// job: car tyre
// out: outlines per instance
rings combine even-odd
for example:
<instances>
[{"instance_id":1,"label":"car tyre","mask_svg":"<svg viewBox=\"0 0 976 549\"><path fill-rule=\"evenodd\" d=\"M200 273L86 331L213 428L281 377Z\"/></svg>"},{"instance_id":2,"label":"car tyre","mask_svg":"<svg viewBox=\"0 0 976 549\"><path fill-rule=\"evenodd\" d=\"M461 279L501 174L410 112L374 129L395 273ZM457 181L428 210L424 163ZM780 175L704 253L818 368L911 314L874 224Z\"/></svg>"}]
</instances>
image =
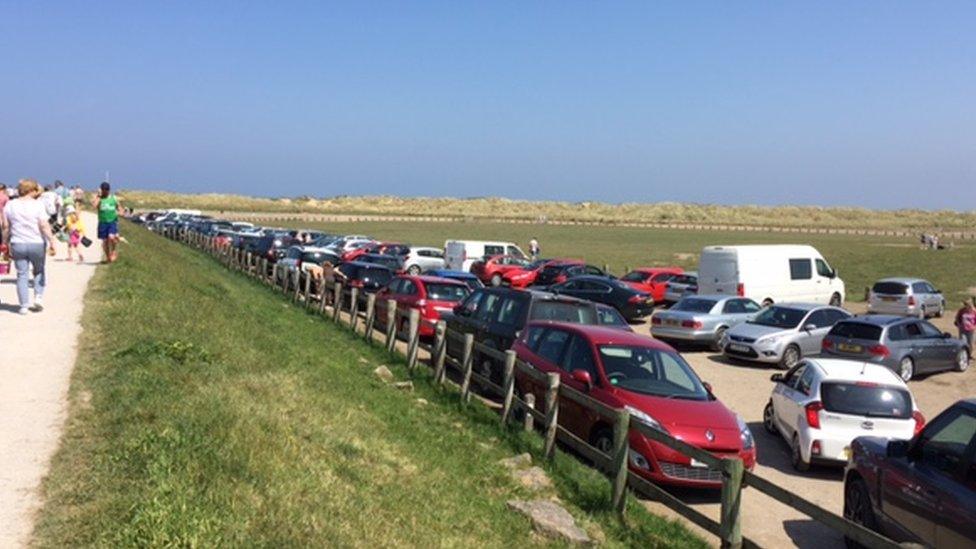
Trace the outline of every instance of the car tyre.
<instances>
[{"instance_id":1,"label":"car tyre","mask_svg":"<svg viewBox=\"0 0 976 549\"><path fill-rule=\"evenodd\" d=\"M491 285L495 287L498 287L502 285L502 279L501 275L497 274L494 274L491 278Z\"/></svg>"},{"instance_id":2,"label":"car tyre","mask_svg":"<svg viewBox=\"0 0 976 549\"><path fill-rule=\"evenodd\" d=\"M420 275L422 271L419 265L411 265L407 270L408 274L413 275L411 276L416 276Z\"/></svg>"},{"instance_id":3,"label":"car tyre","mask_svg":"<svg viewBox=\"0 0 976 549\"><path fill-rule=\"evenodd\" d=\"M772 434L777 434L777 429L775 425L774 418L774 413L773 404L771 400L770 400L765 407L763 413L763 425L766 431Z\"/></svg>"},{"instance_id":4,"label":"car tyre","mask_svg":"<svg viewBox=\"0 0 976 549\"><path fill-rule=\"evenodd\" d=\"M714 341L710 345L711 350L715 352L722 352L721 342L725 335L727 328L725 327L720 327L716 332Z\"/></svg>"},{"instance_id":5,"label":"car tyre","mask_svg":"<svg viewBox=\"0 0 976 549\"><path fill-rule=\"evenodd\" d=\"M613 430L605 425L595 430L591 437L591 445L598 449L603 453L612 456L613 448Z\"/></svg>"},{"instance_id":6,"label":"car tyre","mask_svg":"<svg viewBox=\"0 0 976 549\"><path fill-rule=\"evenodd\" d=\"M843 516L849 520L873 531L877 531L877 524L872 507L868 489L864 481L858 477L848 482L845 487ZM859 548L863 546L850 538L845 537L845 544L850 549Z\"/></svg>"},{"instance_id":7,"label":"car tyre","mask_svg":"<svg viewBox=\"0 0 976 549\"><path fill-rule=\"evenodd\" d=\"M944 316L945 310L945 302L943 301L940 305L935 315L936 318L941 318Z\"/></svg>"},{"instance_id":8,"label":"car tyre","mask_svg":"<svg viewBox=\"0 0 976 549\"><path fill-rule=\"evenodd\" d=\"M965 349L959 349L956 356L955 366L955 370L959 372L963 372L967 370L969 366L970 360L969 352Z\"/></svg>"},{"instance_id":9,"label":"car tyre","mask_svg":"<svg viewBox=\"0 0 976 549\"><path fill-rule=\"evenodd\" d=\"M829 305L836 307L840 307L842 305L842 301L841 297L839 293L834 293L831 297L829 303Z\"/></svg>"},{"instance_id":10,"label":"car tyre","mask_svg":"<svg viewBox=\"0 0 976 549\"><path fill-rule=\"evenodd\" d=\"M897 373L901 378L906 383L912 379L914 375L914 360L910 357L903 357L899 363L899 370Z\"/></svg>"},{"instance_id":11,"label":"car tyre","mask_svg":"<svg viewBox=\"0 0 976 549\"><path fill-rule=\"evenodd\" d=\"M796 471L802 472L806 472L810 470L810 463L803 461L802 454L799 441L798 436L794 434L791 445L791 464Z\"/></svg>"},{"instance_id":12,"label":"car tyre","mask_svg":"<svg viewBox=\"0 0 976 549\"><path fill-rule=\"evenodd\" d=\"M797 364L802 358L801 352L798 346L794 344L790 344L786 348L783 353L779 366L782 370L788 370Z\"/></svg>"}]
</instances>

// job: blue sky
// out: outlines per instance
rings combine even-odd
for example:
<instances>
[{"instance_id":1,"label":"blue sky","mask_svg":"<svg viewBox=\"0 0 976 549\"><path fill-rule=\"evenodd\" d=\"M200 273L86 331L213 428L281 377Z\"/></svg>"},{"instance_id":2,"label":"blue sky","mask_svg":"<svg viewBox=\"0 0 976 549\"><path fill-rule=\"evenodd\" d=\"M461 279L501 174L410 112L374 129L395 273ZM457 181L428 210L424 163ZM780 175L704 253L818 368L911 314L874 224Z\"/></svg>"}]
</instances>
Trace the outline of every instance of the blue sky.
<instances>
[{"instance_id":1,"label":"blue sky","mask_svg":"<svg viewBox=\"0 0 976 549\"><path fill-rule=\"evenodd\" d=\"M421 196L479 196L620 202L687 201L711 203L806 204L975 209L976 201L976 3L827 2L823 3L505 2L166 2L0 2L0 182L27 176L94 186L109 169L114 182L128 187L283 196L287 195L390 194Z\"/></svg>"}]
</instances>

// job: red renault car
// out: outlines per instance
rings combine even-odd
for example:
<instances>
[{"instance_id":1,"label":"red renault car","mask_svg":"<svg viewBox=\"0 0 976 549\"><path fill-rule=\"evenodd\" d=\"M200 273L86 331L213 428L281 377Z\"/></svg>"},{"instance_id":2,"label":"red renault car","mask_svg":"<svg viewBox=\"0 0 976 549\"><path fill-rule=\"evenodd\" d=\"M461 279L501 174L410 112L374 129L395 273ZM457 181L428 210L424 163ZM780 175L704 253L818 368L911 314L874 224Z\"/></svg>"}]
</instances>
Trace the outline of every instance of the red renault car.
<instances>
[{"instance_id":1,"label":"red renault car","mask_svg":"<svg viewBox=\"0 0 976 549\"><path fill-rule=\"evenodd\" d=\"M398 312L404 313L412 309L417 309L420 313L419 333L421 337L432 337L435 332L435 326L442 312L449 312L470 293L470 288L463 282L451 279L429 276L414 276L407 275L394 277L388 285L377 293L375 306L377 323L383 326L387 317L387 299L396 300ZM398 329L405 332L407 319L403 318Z\"/></svg>"},{"instance_id":2,"label":"red renault car","mask_svg":"<svg viewBox=\"0 0 976 549\"><path fill-rule=\"evenodd\" d=\"M636 268L619 279L636 290L650 294L656 303L660 303L664 301L664 297L667 287L667 283L673 276L684 273L683 268L677 267L665 267L661 268Z\"/></svg>"},{"instance_id":3,"label":"red renault car","mask_svg":"<svg viewBox=\"0 0 976 549\"><path fill-rule=\"evenodd\" d=\"M522 257L507 255L495 255L476 262L471 265L470 272L476 276L486 285L501 286L503 281L504 274L511 271L522 270L528 266L530 262Z\"/></svg>"},{"instance_id":4,"label":"red renault car","mask_svg":"<svg viewBox=\"0 0 976 549\"><path fill-rule=\"evenodd\" d=\"M513 347L520 359L545 373L559 373L561 383L583 392L610 407L627 409L635 419L720 457L738 457L750 471L756 463L756 447L752 434L743 419L720 402L679 354L669 346L646 336L598 326L535 321L527 326L522 336ZM631 430L629 464L632 471L656 483L704 488L720 488L723 475L676 451L650 440L635 430ZM565 398L560 398L559 423L569 431L606 453L612 451L613 429L603 416L584 408ZM544 402L545 386L524 374L516 374L516 386L522 396L533 392L537 402Z\"/></svg>"}]
</instances>

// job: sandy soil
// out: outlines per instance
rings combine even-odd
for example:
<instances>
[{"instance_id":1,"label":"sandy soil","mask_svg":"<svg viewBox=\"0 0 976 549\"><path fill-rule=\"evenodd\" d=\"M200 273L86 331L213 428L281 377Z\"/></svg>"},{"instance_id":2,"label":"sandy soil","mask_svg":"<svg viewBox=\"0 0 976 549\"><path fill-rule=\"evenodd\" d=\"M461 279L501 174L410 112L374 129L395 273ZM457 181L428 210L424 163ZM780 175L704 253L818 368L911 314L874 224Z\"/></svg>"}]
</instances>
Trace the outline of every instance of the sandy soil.
<instances>
[{"instance_id":1,"label":"sandy soil","mask_svg":"<svg viewBox=\"0 0 976 549\"><path fill-rule=\"evenodd\" d=\"M21 547L27 544L32 530L34 515L41 502L39 486L47 470L50 459L57 447L65 418L70 375L75 362L77 344L82 328L80 323L85 290L100 255L97 241L86 253L88 263L80 265L64 261L66 245L58 243L58 256L47 260L48 283L44 299L45 311L19 316L13 273L0 277L0 340L3 350L0 366L0 547ZM97 221L94 215L85 213L85 222L93 236Z\"/></svg>"}]
</instances>

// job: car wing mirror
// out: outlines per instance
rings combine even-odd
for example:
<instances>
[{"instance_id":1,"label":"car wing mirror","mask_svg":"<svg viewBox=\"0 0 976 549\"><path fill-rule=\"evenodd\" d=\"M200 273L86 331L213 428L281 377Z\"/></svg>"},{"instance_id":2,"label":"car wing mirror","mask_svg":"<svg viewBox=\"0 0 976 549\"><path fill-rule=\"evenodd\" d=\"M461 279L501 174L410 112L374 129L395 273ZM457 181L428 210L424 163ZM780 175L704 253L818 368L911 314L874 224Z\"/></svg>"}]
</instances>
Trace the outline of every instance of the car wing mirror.
<instances>
[{"instance_id":1,"label":"car wing mirror","mask_svg":"<svg viewBox=\"0 0 976 549\"><path fill-rule=\"evenodd\" d=\"M573 380L583 385L587 390L591 389L593 385L592 378L589 372L584 370L579 369L572 371L571 376Z\"/></svg>"},{"instance_id":2,"label":"car wing mirror","mask_svg":"<svg viewBox=\"0 0 976 549\"><path fill-rule=\"evenodd\" d=\"M783 374L779 373L775 373L771 375L770 380L773 382L779 383L784 382Z\"/></svg>"},{"instance_id":3,"label":"car wing mirror","mask_svg":"<svg viewBox=\"0 0 976 549\"><path fill-rule=\"evenodd\" d=\"M945 339L950 339L953 337L951 333L947 332L943 332L942 334L942 338Z\"/></svg>"},{"instance_id":4,"label":"car wing mirror","mask_svg":"<svg viewBox=\"0 0 976 549\"><path fill-rule=\"evenodd\" d=\"M712 385L708 382L702 382L702 384L707 393L711 395L713 394L713 389Z\"/></svg>"},{"instance_id":5,"label":"car wing mirror","mask_svg":"<svg viewBox=\"0 0 976 549\"><path fill-rule=\"evenodd\" d=\"M809 324L804 325L803 330L807 332L810 332L817 329L818 327L817 325L812 323L807 323Z\"/></svg>"},{"instance_id":6,"label":"car wing mirror","mask_svg":"<svg viewBox=\"0 0 976 549\"><path fill-rule=\"evenodd\" d=\"M886 456L890 458L903 458L908 456L911 445L911 441L907 440L890 440L886 447Z\"/></svg>"}]
</instances>

